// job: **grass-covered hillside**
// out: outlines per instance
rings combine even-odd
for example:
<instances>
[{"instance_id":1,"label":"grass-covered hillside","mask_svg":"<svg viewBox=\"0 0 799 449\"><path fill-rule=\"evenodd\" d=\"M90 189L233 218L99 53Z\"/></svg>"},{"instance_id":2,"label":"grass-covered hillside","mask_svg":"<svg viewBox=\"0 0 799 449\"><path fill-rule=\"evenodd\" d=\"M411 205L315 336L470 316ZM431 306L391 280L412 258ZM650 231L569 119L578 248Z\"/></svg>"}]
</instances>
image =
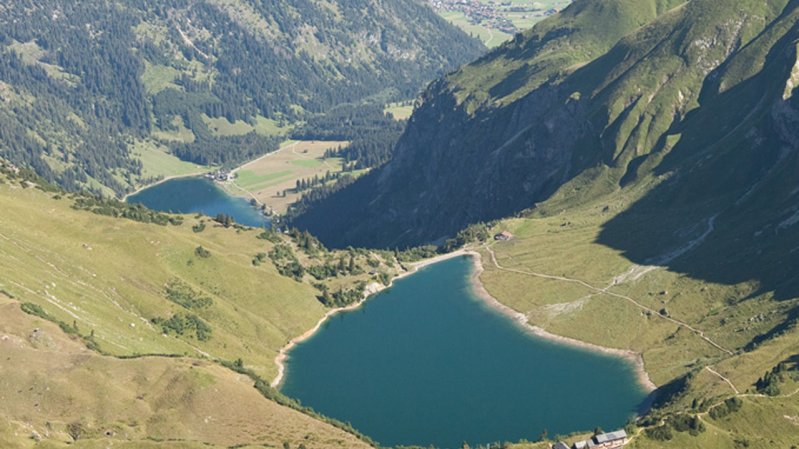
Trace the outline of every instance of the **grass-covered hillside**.
<instances>
[{"instance_id":1,"label":"grass-covered hillside","mask_svg":"<svg viewBox=\"0 0 799 449\"><path fill-rule=\"evenodd\" d=\"M640 236L636 229L646 229L663 216L636 216L636 223L628 223L628 246L646 247L645 239L674 237L646 262L632 262L624 250L604 244L602 235L617 213L635 200L633 196L619 195L564 209L561 203L544 204L534 213L497 222L493 231L508 230L515 236L510 242L491 242L480 249L485 270L480 279L490 294L524 316L529 323L555 334L607 347L640 352L647 373L657 387L654 410L627 431L637 435L631 448L742 448L791 447L799 442L799 329L796 324L799 301L752 277L735 281L708 279L676 268L687 263L720 273L732 269L754 273L761 262L732 259L716 247L720 241L729 242L731 236L708 220L698 221L674 234L654 231ZM772 254L774 264L792 262Z\"/></svg>"},{"instance_id":2,"label":"grass-covered hillside","mask_svg":"<svg viewBox=\"0 0 799 449\"><path fill-rule=\"evenodd\" d=\"M262 447L280 447L287 442L292 447L347 448L365 448L370 446L348 433L265 398L254 387L250 378L206 360L191 358L144 357L124 360L98 354L86 348L81 340L67 334L52 322L22 312L19 302L0 294L0 354L4 362L0 368L3 380L0 390L4 402L0 415L0 447L11 449L36 448L95 448L116 447L128 449Z\"/></svg>"},{"instance_id":3,"label":"grass-covered hillside","mask_svg":"<svg viewBox=\"0 0 799 449\"><path fill-rule=\"evenodd\" d=\"M120 193L172 167L166 174L183 173L190 169L173 157L201 165L235 164L274 149L290 125L341 104L358 103L367 99L381 104L414 97L427 82L481 54L482 45L436 15L429 7L413 0L382 2L372 0L311 2L233 0L175 1L51 1L44 2L20 1L0 7L0 138L0 155L70 189L87 188L109 194Z\"/></svg>"},{"instance_id":4,"label":"grass-covered hillside","mask_svg":"<svg viewBox=\"0 0 799 449\"><path fill-rule=\"evenodd\" d=\"M294 447L366 447L344 424L332 424L280 395L268 385L279 371L274 359L289 340L312 328L333 307L347 305L359 300L402 270L392 252L328 251L309 235L300 233L285 234L222 224L207 217L165 215L122 203L65 193L10 165L0 163L0 298L0 353L2 357L0 391L4 405L0 413L0 447L31 447L39 437L50 442L36 447L60 447L77 438L76 447L106 447L107 442L124 447L168 447L158 442L181 442L179 447L258 445L280 447L286 440ZM76 422L84 429L78 438L71 436L67 426Z\"/></svg>"}]
</instances>

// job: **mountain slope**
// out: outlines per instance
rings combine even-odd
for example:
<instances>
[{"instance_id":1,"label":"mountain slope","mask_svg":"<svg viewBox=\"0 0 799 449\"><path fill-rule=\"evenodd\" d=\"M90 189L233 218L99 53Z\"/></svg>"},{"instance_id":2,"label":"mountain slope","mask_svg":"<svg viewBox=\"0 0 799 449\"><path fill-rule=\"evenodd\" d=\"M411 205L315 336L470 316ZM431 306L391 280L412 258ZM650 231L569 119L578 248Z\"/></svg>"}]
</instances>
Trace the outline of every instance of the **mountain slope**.
<instances>
[{"instance_id":1,"label":"mountain slope","mask_svg":"<svg viewBox=\"0 0 799 449\"><path fill-rule=\"evenodd\" d=\"M0 443L9 432L28 444L32 429L45 436L50 422L54 442L67 443L63 427L76 419L91 428L91 438L100 438L108 428L121 440L146 442L129 447L148 447L146 440L182 439L188 448L208 444L230 447L243 444L280 446L283 440L323 447L365 447L371 444L349 426L324 417L283 396L269 385L280 371L276 358L291 339L312 329L334 307L344 306L363 298L365 289L374 291L402 270L392 254L363 251L328 251L308 234L286 234L222 224L203 216L179 216L156 213L137 206L66 193L29 173L0 160L0 310L0 353L27 363L3 363L0 396L14 399L0 414ZM43 329L42 342L55 341L56 345L37 345L35 327ZM231 418L203 421L212 409ZM119 371L131 371L135 377L119 377ZM42 379L38 369L55 372ZM226 393L243 400L240 408ZM59 347L64 350L57 357L49 355ZM7 418L14 421L11 429L4 425ZM250 406L254 415L240 414ZM131 399L136 405L125 411ZM96 442L82 447L101 446ZM98 396L93 391L109 392Z\"/></svg>"},{"instance_id":2,"label":"mountain slope","mask_svg":"<svg viewBox=\"0 0 799 449\"><path fill-rule=\"evenodd\" d=\"M797 416L799 333L799 180L799 91L799 1L756 1L696 0L681 2L576 1L571 8L506 46L433 85L417 109L392 161L354 186L317 205L297 220L333 245L409 246L454 235L470 222L499 219L483 239L506 229L515 236L508 242L485 241L480 246L485 271L481 277L487 291L530 323L556 335L641 354L648 374L659 387L653 411L629 430L638 432L631 448L679 447L688 448L792 447L799 439ZM589 23L613 24L604 31L591 30ZM465 240L482 234L473 232L460 235ZM326 213L325 227L316 225Z\"/></svg>"},{"instance_id":3,"label":"mountain slope","mask_svg":"<svg viewBox=\"0 0 799 449\"><path fill-rule=\"evenodd\" d=\"M425 95L389 164L320 205L295 222L318 233L327 242L337 245L361 243L382 246L417 244L452 235L468 223L511 215L547 199L570 180L581 189L579 196L597 196L652 179L688 161L685 154L704 150L709 141L680 142L680 148L670 153L688 123L705 111L707 118L749 108L749 104L733 107L706 99L718 96L706 88L722 72L726 73L724 91L734 89L762 68L769 50L790 32L795 3L784 1L759 2L659 1L644 2L579 0L557 16L543 22L520 38L433 85ZM786 80L790 77L791 54L787 54L783 65L771 64L765 69L781 88L763 102L764 109L781 103ZM754 117L727 116L724 120L746 127ZM334 209L347 211L321 226L317 224ZM720 130L724 121L700 125Z\"/></svg>"},{"instance_id":4,"label":"mountain slope","mask_svg":"<svg viewBox=\"0 0 799 449\"><path fill-rule=\"evenodd\" d=\"M122 360L96 354L52 323L23 313L19 304L0 294L0 354L5 362L0 369L3 379L0 389L5 400L0 416L0 445L5 448L26 448L41 440L48 447L77 447L222 448L251 443L265 444L278 448L285 441L295 445L306 444L328 448L371 447L352 435L262 397L254 388L251 379L209 362L184 358L149 357Z\"/></svg>"},{"instance_id":5,"label":"mountain slope","mask_svg":"<svg viewBox=\"0 0 799 449\"><path fill-rule=\"evenodd\" d=\"M427 81L480 54L482 46L414 0L380 2L372 0L315 2L228 0L149 2L92 1L76 2L53 0L44 5L26 0L0 8L0 97L3 101L0 156L36 169L39 174L72 189L86 187L119 193L142 180L141 162L130 150L147 153L170 152L203 165L237 162L274 148L275 139L269 138L285 125L343 103L358 102L368 97L390 100L412 97Z\"/></svg>"}]
</instances>

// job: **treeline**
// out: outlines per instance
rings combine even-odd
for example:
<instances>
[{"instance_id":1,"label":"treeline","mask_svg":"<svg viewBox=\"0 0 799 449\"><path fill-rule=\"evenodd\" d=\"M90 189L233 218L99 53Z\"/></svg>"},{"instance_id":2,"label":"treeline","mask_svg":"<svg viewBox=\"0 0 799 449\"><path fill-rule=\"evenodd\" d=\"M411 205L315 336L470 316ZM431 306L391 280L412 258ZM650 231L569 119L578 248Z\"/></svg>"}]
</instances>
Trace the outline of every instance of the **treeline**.
<instances>
[{"instance_id":1,"label":"treeline","mask_svg":"<svg viewBox=\"0 0 799 449\"><path fill-rule=\"evenodd\" d=\"M18 53L6 49L0 58L0 81L10 86L4 95L8 100L7 107L0 109L0 156L22 167L29 167L49 182L54 182L71 191L86 187L91 178L119 193L124 192L126 187L114 173L123 173L128 178L141 175L141 163L128 157L126 140L119 134L123 130L133 135L141 133L146 126L127 119L134 127L124 126L122 117L130 115L120 110L124 106L96 105L86 102L94 93L87 89L69 85L64 81L52 78L38 65L26 64ZM11 41L0 28L0 48ZM35 104L29 100L31 96L37 98Z\"/></svg>"},{"instance_id":2,"label":"treeline","mask_svg":"<svg viewBox=\"0 0 799 449\"><path fill-rule=\"evenodd\" d=\"M328 113L310 118L304 126L292 132L292 138L299 140L341 140L350 142L348 146L334 150L330 150L326 153L326 157L339 157L343 158L345 166L351 170L371 168L382 165L390 159L394 148L404 129L406 122L394 120L390 114L385 113L382 104L367 104L357 105L346 105L335 108Z\"/></svg>"},{"instance_id":3,"label":"treeline","mask_svg":"<svg viewBox=\"0 0 799 449\"><path fill-rule=\"evenodd\" d=\"M328 171L322 176L315 175L313 178L306 178L297 180L295 187L293 190L295 193L299 193L319 187L338 180L345 176L349 176L341 173L332 173ZM286 193L284 189L283 193L284 197Z\"/></svg>"},{"instance_id":4,"label":"treeline","mask_svg":"<svg viewBox=\"0 0 799 449\"><path fill-rule=\"evenodd\" d=\"M327 307L345 307L356 303L364 299L366 283L360 280L352 289L345 289L341 288L331 293L329 289L325 284L319 284L318 288L322 291L321 295L317 297L321 303Z\"/></svg>"},{"instance_id":5,"label":"treeline","mask_svg":"<svg viewBox=\"0 0 799 449\"><path fill-rule=\"evenodd\" d=\"M182 143L167 143L173 153L181 159L204 165L216 165L231 166L278 149L282 138L263 136L253 132L239 136L214 136L201 116L201 110L208 112L224 112L228 109L223 108L220 101L206 93L181 92L168 87L153 97L153 105L154 117L159 128L169 131L177 129L172 120L176 118L194 134L194 141ZM227 119L235 121L237 117L230 117Z\"/></svg>"},{"instance_id":6,"label":"treeline","mask_svg":"<svg viewBox=\"0 0 799 449\"><path fill-rule=\"evenodd\" d=\"M140 204L131 204L113 199L108 199L100 197L82 196L78 196L75 201L72 207L77 210L85 210L100 215L123 218L146 223L153 223L159 225L178 225L182 224L182 218L178 216L158 212L151 210Z\"/></svg>"},{"instance_id":7,"label":"treeline","mask_svg":"<svg viewBox=\"0 0 799 449\"><path fill-rule=\"evenodd\" d=\"M321 185L303 194L300 199L290 205L285 217L290 224L292 219L300 214L309 208L314 204L347 187L355 182L356 178L350 174L345 174L332 183Z\"/></svg>"}]
</instances>

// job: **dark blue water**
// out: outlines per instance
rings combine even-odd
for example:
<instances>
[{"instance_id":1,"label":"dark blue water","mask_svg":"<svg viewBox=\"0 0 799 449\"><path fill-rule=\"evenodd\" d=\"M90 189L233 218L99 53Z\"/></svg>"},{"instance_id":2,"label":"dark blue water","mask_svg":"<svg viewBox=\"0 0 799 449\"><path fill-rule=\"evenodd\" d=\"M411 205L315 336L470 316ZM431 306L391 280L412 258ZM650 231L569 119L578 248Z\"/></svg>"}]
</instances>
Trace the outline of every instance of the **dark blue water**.
<instances>
[{"instance_id":1,"label":"dark blue water","mask_svg":"<svg viewBox=\"0 0 799 449\"><path fill-rule=\"evenodd\" d=\"M220 213L226 214L233 217L237 223L248 226L257 227L262 227L269 224L268 218L255 208L253 208L247 200L229 195L207 178L191 177L170 180L146 189L127 198L128 203L140 203L154 210L177 213L201 213L213 217Z\"/></svg>"},{"instance_id":2,"label":"dark blue water","mask_svg":"<svg viewBox=\"0 0 799 449\"><path fill-rule=\"evenodd\" d=\"M471 261L466 256L430 266L368 301L361 309L333 317L314 337L291 350L283 392L326 415L348 422L383 445L432 445L450 449L469 444L537 439L544 429L551 435L601 427L607 429L621 428L647 396L637 384L633 368L626 361L556 344L533 336L474 296L470 286Z\"/></svg>"}]
</instances>

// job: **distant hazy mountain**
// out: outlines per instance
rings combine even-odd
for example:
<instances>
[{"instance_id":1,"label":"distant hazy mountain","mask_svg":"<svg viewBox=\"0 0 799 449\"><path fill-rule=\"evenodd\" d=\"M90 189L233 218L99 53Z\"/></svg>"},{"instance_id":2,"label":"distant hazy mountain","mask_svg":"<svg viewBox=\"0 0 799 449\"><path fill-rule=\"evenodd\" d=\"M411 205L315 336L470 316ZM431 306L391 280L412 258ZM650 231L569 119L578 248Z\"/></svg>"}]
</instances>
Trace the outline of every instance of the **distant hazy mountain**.
<instances>
[{"instance_id":1,"label":"distant hazy mountain","mask_svg":"<svg viewBox=\"0 0 799 449\"><path fill-rule=\"evenodd\" d=\"M437 16L430 8L414 0L297 1L277 0L60 1L37 2L22 0L0 5L0 97L5 105L0 112L0 155L16 163L32 166L43 176L71 188L106 186L120 193L140 176L141 166L128 152L140 140L153 136L174 148L186 159L214 164L244 159L275 146L267 136L230 137L206 126L209 119L243 120L264 129L296 120L339 104L375 97L387 100L414 97L424 84L480 54L482 45Z\"/></svg>"}]
</instances>

